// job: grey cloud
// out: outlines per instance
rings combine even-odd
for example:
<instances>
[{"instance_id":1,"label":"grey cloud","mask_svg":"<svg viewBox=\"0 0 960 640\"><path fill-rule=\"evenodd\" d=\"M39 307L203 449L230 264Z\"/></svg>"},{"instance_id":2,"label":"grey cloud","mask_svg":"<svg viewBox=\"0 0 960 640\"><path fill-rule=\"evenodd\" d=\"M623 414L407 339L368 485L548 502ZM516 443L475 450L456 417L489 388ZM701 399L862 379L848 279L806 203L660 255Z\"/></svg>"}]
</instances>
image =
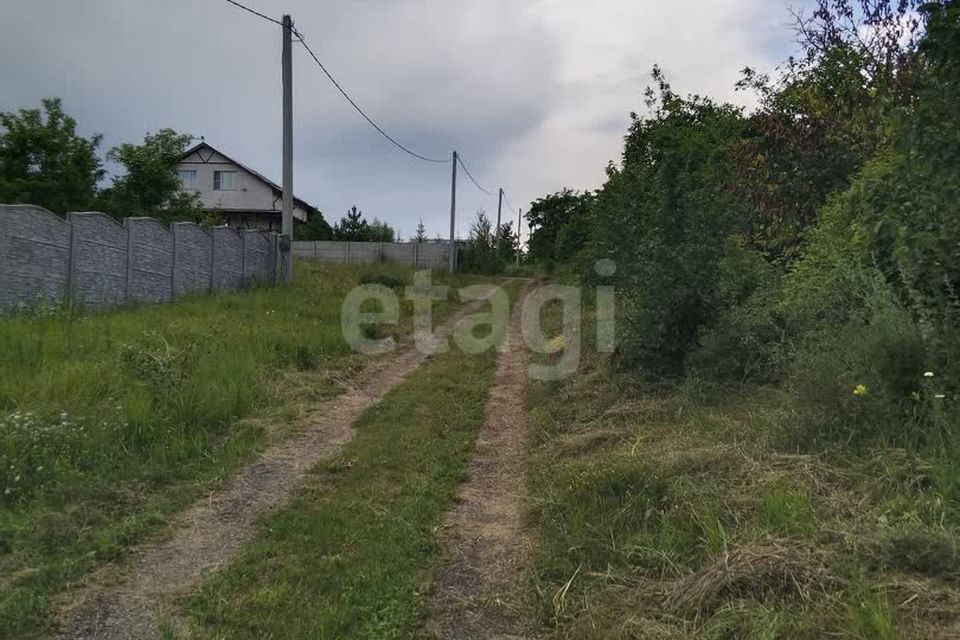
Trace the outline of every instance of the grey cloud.
<instances>
[{"instance_id":1,"label":"grey cloud","mask_svg":"<svg viewBox=\"0 0 960 640\"><path fill-rule=\"evenodd\" d=\"M683 5L650 0L524 0L427 0L320 3L310 0L247 0L269 16L289 11L317 54L367 112L401 141L424 154L446 156L453 147L462 150L475 176L493 189L504 185L517 206L560 187L597 188L607 161L618 157L629 110L642 110L642 92L654 61L665 66L677 90L703 92L743 101L731 91L739 69L748 64L767 69L785 55L790 36L785 0L721 0ZM140 138L148 131L167 126L198 135L276 179L280 174L279 29L217 0L84 0L34 0L0 7L0 110L37 106L41 97L60 96L85 133L103 132L106 146ZM298 195L318 204L333 221L354 203L411 234L421 216L432 233L447 231L450 168L417 163L382 140L342 99L305 54L295 50L296 183ZM460 180L460 229L464 234L477 207L495 210L496 202Z\"/></svg>"}]
</instances>

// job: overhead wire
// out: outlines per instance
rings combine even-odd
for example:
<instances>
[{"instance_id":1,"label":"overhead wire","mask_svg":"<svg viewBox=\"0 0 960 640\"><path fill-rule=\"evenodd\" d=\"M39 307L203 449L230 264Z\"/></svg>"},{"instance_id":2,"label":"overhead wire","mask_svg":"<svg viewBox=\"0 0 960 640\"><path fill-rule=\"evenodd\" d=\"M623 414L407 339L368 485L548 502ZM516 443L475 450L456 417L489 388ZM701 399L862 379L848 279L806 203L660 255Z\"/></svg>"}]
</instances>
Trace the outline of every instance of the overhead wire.
<instances>
[{"instance_id":1,"label":"overhead wire","mask_svg":"<svg viewBox=\"0 0 960 640\"><path fill-rule=\"evenodd\" d=\"M283 26L282 22L238 2L235 0L225 0L235 6L239 8L263 19L278 25Z\"/></svg>"},{"instance_id":2,"label":"overhead wire","mask_svg":"<svg viewBox=\"0 0 960 640\"><path fill-rule=\"evenodd\" d=\"M507 205L508 209L516 216L517 212L510 202L510 201L505 191L504 190L503 196L504 200Z\"/></svg>"},{"instance_id":3,"label":"overhead wire","mask_svg":"<svg viewBox=\"0 0 960 640\"><path fill-rule=\"evenodd\" d=\"M390 135L368 116L359 105L355 102L326 68L306 42L303 36L298 30L294 29L294 34L326 76L338 90L341 94L366 121L386 139L398 148L415 158L426 162L435 163L447 163L451 161L448 158L440 159L428 157L418 153L410 149L402 144Z\"/></svg>"},{"instance_id":4,"label":"overhead wire","mask_svg":"<svg viewBox=\"0 0 960 640\"><path fill-rule=\"evenodd\" d=\"M386 139L398 148L415 158L426 162L437 163L447 163L451 161L447 158L441 159L428 157L418 153L402 144L388 133L368 116L360 106L351 97L323 64L307 43L302 33L295 28L291 27L292 32L326 76L341 94L360 115L377 131ZM225 0L231 4L260 18L282 27L283 23L235 0Z\"/></svg>"},{"instance_id":5,"label":"overhead wire","mask_svg":"<svg viewBox=\"0 0 960 640\"><path fill-rule=\"evenodd\" d=\"M302 33L295 28L291 27L292 33L304 48L328 79L356 111L383 137L399 149L411 156L422 161L439 164L451 162L449 158L434 158L418 153L404 145L388 133L371 118L346 91L330 72L311 48ZM277 25L283 26L283 22L258 11L235 0L225 0L232 5L262 19ZM458 153L457 158L458 162L475 187L491 198L493 194L476 180L464 162L462 156ZM504 192L504 198L511 212L517 213Z\"/></svg>"},{"instance_id":6,"label":"overhead wire","mask_svg":"<svg viewBox=\"0 0 960 640\"><path fill-rule=\"evenodd\" d=\"M465 164L461 156L458 152L457 159L460 165L468 177L479 190L484 193L488 196L492 197L493 194L478 183L474 178Z\"/></svg>"}]
</instances>

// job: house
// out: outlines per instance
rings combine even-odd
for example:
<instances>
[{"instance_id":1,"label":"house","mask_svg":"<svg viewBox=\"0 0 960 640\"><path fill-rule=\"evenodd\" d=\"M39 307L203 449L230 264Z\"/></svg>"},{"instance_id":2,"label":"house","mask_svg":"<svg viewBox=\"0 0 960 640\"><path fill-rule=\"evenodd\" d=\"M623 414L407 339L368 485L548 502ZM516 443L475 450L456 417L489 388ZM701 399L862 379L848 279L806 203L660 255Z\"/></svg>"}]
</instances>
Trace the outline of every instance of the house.
<instances>
[{"instance_id":1,"label":"house","mask_svg":"<svg viewBox=\"0 0 960 640\"><path fill-rule=\"evenodd\" d=\"M204 213L220 214L230 227L281 231L282 188L258 172L234 160L202 140L181 156L178 167L181 181L185 191L194 192L199 196ZM318 213L318 209L295 196L293 213L295 225L307 221L308 217Z\"/></svg>"}]
</instances>

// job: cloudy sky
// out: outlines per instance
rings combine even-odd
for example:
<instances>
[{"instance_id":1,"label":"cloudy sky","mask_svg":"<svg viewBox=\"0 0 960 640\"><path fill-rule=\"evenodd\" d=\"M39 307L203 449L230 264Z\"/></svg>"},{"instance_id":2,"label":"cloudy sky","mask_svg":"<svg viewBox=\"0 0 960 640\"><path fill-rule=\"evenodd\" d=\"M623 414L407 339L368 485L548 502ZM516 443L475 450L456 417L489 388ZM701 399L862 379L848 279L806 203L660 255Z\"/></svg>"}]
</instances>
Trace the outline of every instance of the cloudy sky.
<instances>
[{"instance_id":1,"label":"cloudy sky","mask_svg":"<svg viewBox=\"0 0 960 640\"><path fill-rule=\"evenodd\" d=\"M802 9L806 0L699 0L683 3L657 0L385 0L241 0L274 17L288 12L321 60L359 104L392 135L421 154L444 157L457 148L475 177L494 193L502 185L515 208L563 187L591 189L601 186L607 161L618 160L630 110L643 111L642 95L652 64L660 63L677 91L705 93L747 105L750 97L733 91L739 70L748 65L770 70L793 50L789 8ZM105 148L165 127L192 134L279 181L281 141L279 28L218 0L7 0L0 5L0 111L38 106L41 97L60 96L84 134L103 133ZM408 237L421 217L431 235L447 232L450 167L416 161L388 144L344 101L300 46L294 48L295 100L295 192L321 208L332 223L352 204L391 223ZM496 214L496 203L461 178L458 191L458 229L463 235L478 208Z\"/></svg>"}]
</instances>

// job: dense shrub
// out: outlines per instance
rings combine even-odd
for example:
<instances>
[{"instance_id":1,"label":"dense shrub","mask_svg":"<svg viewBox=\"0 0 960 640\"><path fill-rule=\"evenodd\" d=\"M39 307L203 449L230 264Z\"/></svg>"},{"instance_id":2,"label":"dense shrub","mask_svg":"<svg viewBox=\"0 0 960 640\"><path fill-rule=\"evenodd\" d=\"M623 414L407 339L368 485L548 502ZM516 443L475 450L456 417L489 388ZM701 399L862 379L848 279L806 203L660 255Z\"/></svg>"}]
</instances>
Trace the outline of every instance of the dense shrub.
<instances>
[{"instance_id":1,"label":"dense shrub","mask_svg":"<svg viewBox=\"0 0 960 640\"><path fill-rule=\"evenodd\" d=\"M618 341L615 364L653 377L688 380L698 392L735 384L779 384L792 393L796 421L786 425L791 445L817 449L836 443L875 444L953 451L951 422L960 385L960 131L960 2L819 0L811 17L797 25L804 50L772 79L747 69L740 87L759 91L759 107L750 113L697 96L680 98L655 68L656 88L647 91L648 116L633 116L620 166L610 165L606 185L579 207L576 193L565 191L538 202L563 223L539 230L538 252L556 257L562 231L575 236L578 254L563 258L591 282L593 261L604 258L616 261Z\"/></svg>"},{"instance_id":2,"label":"dense shrub","mask_svg":"<svg viewBox=\"0 0 960 640\"><path fill-rule=\"evenodd\" d=\"M720 301L719 268L727 237L735 231L747 212L741 203L718 187L730 176L723 149L742 134L743 120L739 109L696 96L685 100L674 93L658 71L654 73L660 91L647 97L653 113L648 119L635 116L624 149L622 169L609 168L609 179L590 210L595 222L592 249L594 258L611 258L617 263L617 284L623 295L623 308L618 329L621 336L617 359L621 366L641 368L647 375L673 377L682 374L684 361L703 327L715 319Z\"/></svg>"},{"instance_id":3,"label":"dense shrub","mask_svg":"<svg viewBox=\"0 0 960 640\"><path fill-rule=\"evenodd\" d=\"M688 374L700 383L772 382L779 379L783 355L785 323L778 305L783 276L760 252L745 248L740 238L735 236L729 239L725 253L718 264L720 270L718 292L722 307L715 322L702 332L697 350L691 353L687 361Z\"/></svg>"}]
</instances>

